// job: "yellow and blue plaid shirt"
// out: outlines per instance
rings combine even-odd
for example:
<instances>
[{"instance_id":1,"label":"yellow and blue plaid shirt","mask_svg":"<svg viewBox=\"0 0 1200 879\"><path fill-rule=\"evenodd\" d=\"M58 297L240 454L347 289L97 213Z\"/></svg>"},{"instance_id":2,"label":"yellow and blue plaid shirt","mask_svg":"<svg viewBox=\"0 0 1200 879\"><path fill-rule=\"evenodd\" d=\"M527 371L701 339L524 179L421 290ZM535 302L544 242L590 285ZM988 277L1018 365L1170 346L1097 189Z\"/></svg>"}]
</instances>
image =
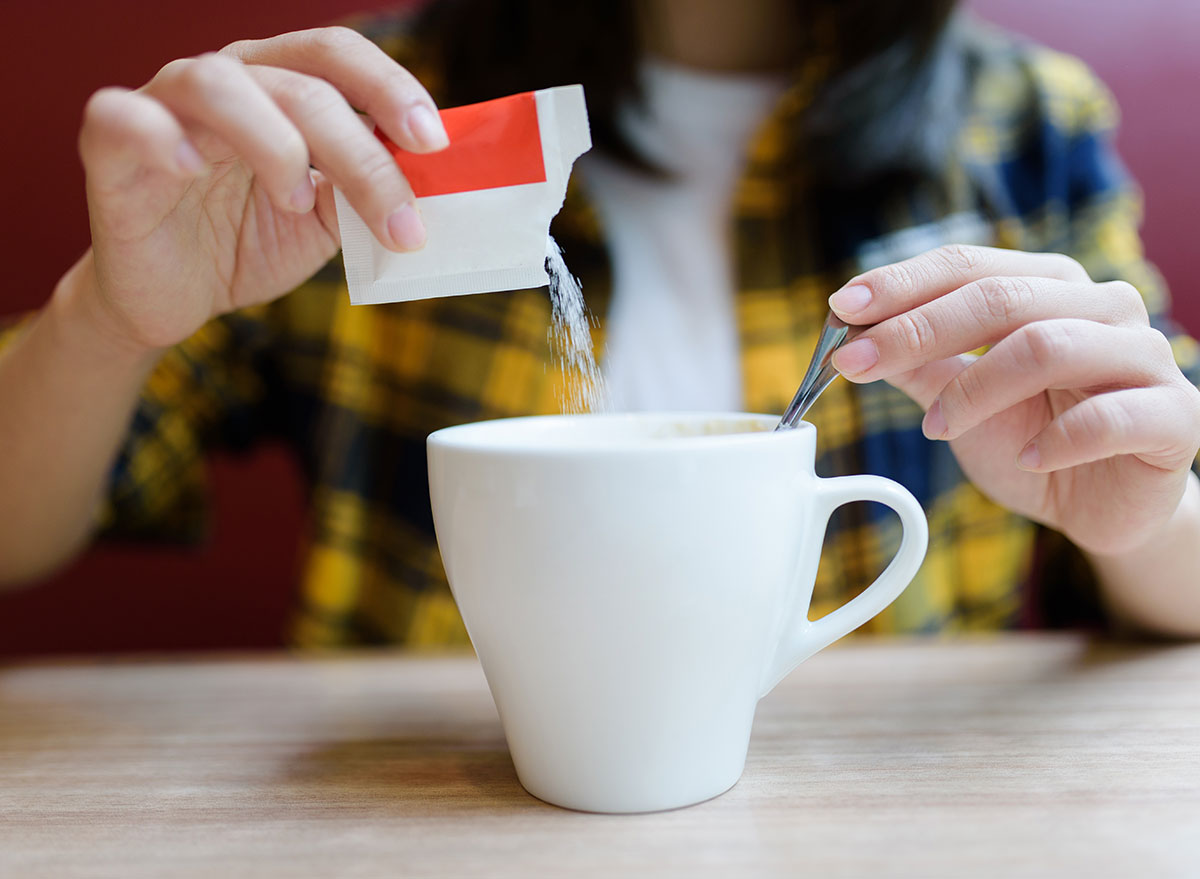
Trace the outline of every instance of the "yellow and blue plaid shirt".
<instances>
[{"instance_id":1,"label":"yellow and blue plaid shirt","mask_svg":"<svg viewBox=\"0 0 1200 879\"><path fill-rule=\"evenodd\" d=\"M300 289L269 305L217 319L166 355L150 379L112 476L104 527L108 534L187 540L205 533L205 452L280 437L296 451L308 481L312 516L291 639L299 646L397 642L413 645L465 643L467 638L446 583L432 530L424 439L435 429L462 422L556 411L564 381L548 345L549 299L544 289L362 307L350 307L340 263L333 263ZM1138 195L1110 148L1116 111L1108 94L1080 62L982 31L969 40L969 110L955 150L942 172L881 200L847 199L835 204L812 204L784 135L801 109L797 90L787 95L757 137L734 202L737 302L746 407L754 412L781 413L801 378L832 292L854 273L949 242L969 242L1074 255L1097 281L1123 278L1141 289L1155 323L1174 340L1179 362L1195 382L1200 376L1196 345L1168 321L1166 290L1141 251ZM947 444L925 440L920 429L922 410L890 385L835 382L809 416L820 427L817 469L822 476L872 472L897 480L913 492L929 514L929 556L911 587L866 628L879 631L998 629L1029 621L1028 583L1054 563L1036 526L992 503L965 479ZM814 595L814 616L847 601L885 566L898 543L898 524L882 508L861 504L839 510L831 521ZM553 230L601 323L595 335L602 352L609 265L594 215L574 188Z\"/></svg>"}]
</instances>

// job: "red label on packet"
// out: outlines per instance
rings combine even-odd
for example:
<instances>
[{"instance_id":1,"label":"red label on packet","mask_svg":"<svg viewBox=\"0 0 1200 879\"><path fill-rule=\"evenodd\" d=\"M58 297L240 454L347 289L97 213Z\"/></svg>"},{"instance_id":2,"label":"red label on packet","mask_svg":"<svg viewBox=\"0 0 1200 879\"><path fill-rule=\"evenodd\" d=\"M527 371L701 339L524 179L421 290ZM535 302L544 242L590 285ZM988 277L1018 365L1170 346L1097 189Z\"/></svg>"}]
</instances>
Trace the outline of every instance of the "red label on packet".
<instances>
[{"instance_id":1,"label":"red label on packet","mask_svg":"<svg viewBox=\"0 0 1200 879\"><path fill-rule=\"evenodd\" d=\"M449 146L437 153L419 154L402 150L377 129L377 135L391 153L418 197L423 197L544 182L546 178L536 99L532 91L485 102L442 110L440 115L450 141Z\"/></svg>"},{"instance_id":2,"label":"red label on packet","mask_svg":"<svg viewBox=\"0 0 1200 879\"><path fill-rule=\"evenodd\" d=\"M547 285L548 225L562 207L573 162L591 146L583 88L576 84L538 90L440 112L451 142L445 150L428 154L408 153L381 137L417 195L416 205L428 233L423 248L398 253L380 240L336 186L334 192L349 296L353 304L378 304L446 296L541 287Z\"/></svg>"}]
</instances>

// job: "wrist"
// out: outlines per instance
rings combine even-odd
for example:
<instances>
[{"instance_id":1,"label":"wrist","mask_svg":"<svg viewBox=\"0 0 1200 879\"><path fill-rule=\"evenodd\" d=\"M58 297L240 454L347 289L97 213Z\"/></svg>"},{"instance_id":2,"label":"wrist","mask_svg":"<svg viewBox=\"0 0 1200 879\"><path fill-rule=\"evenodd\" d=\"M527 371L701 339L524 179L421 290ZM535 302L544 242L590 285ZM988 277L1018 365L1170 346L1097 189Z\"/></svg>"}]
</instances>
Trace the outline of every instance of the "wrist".
<instances>
[{"instance_id":1,"label":"wrist","mask_svg":"<svg viewBox=\"0 0 1200 879\"><path fill-rule=\"evenodd\" d=\"M1105 552L1097 550L1085 550L1085 554L1093 563L1103 565L1109 562L1118 563L1136 559L1153 560L1158 553L1187 539L1200 540L1200 481L1195 472L1189 470L1185 475L1185 484L1176 507L1163 524L1155 528L1146 539L1132 548L1114 552Z\"/></svg>"},{"instance_id":2,"label":"wrist","mask_svg":"<svg viewBox=\"0 0 1200 879\"><path fill-rule=\"evenodd\" d=\"M95 359L118 367L149 368L156 362L165 349L139 342L121 330L117 317L110 312L103 302L96 275L92 252L90 248L61 278L39 319L77 354L92 355Z\"/></svg>"},{"instance_id":3,"label":"wrist","mask_svg":"<svg viewBox=\"0 0 1200 879\"><path fill-rule=\"evenodd\" d=\"M1200 569L1200 481L1194 472L1189 471L1184 492L1172 516L1136 549L1116 554L1085 553L1097 577L1103 599L1114 625L1119 629L1175 637L1200 637L1200 588L1195 573Z\"/></svg>"}]
</instances>

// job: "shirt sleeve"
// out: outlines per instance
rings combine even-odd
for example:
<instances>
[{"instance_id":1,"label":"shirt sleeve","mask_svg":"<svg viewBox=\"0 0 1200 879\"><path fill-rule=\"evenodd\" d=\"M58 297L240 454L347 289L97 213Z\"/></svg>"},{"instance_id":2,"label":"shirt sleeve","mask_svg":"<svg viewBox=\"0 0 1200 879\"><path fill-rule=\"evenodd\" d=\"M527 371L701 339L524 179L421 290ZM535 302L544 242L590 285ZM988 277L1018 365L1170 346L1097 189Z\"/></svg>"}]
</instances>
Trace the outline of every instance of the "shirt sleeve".
<instances>
[{"instance_id":1,"label":"shirt sleeve","mask_svg":"<svg viewBox=\"0 0 1200 879\"><path fill-rule=\"evenodd\" d=\"M209 519L204 457L214 449L241 450L275 429L268 391L273 384L271 346L274 335L266 307L256 307L212 321L189 338L165 353L148 379L109 475L108 488L96 515L99 537L194 544L206 536ZM9 345L34 317L32 313L6 317L0 323L0 350Z\"/></svg>"},{"instance_id":2,"label":"shirt sleeve","mask_svg":"<svg viewBox=\"0 0 1200 879\"><path fill-rule=\"evenodd\" d=\"M211 449L245 450L271 429L267 403L269 382L268 356L271 334L262 309L252 309L212 321L163 356L143 390L123 444L111 470L107 495L100 508L98 524L101 537L194 544L204 538L208 529L208 501L205 456Z\"/></svg>"}]
</instances>

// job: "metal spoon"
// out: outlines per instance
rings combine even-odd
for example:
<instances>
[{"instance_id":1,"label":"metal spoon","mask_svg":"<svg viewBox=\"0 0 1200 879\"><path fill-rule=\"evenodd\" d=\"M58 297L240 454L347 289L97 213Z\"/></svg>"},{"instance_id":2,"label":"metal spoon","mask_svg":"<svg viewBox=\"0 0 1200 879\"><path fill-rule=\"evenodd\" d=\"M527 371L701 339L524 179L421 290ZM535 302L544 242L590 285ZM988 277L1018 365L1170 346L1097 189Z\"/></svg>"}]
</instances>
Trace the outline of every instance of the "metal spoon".
<instances>
[{"instance_id":1,"label":"metal spoon","mask_svg":"<svg viewBox=\"0 0 1200 879\"><path fill-rule=\"evenodd\" d=\"M795 428L803 416L819 396L839 374L832 364L831 359L833 352L869 327L846 324L831 312L828 316L822 329L811 361L796 393L775 430Z\"/></svg>"}]
</instances>

